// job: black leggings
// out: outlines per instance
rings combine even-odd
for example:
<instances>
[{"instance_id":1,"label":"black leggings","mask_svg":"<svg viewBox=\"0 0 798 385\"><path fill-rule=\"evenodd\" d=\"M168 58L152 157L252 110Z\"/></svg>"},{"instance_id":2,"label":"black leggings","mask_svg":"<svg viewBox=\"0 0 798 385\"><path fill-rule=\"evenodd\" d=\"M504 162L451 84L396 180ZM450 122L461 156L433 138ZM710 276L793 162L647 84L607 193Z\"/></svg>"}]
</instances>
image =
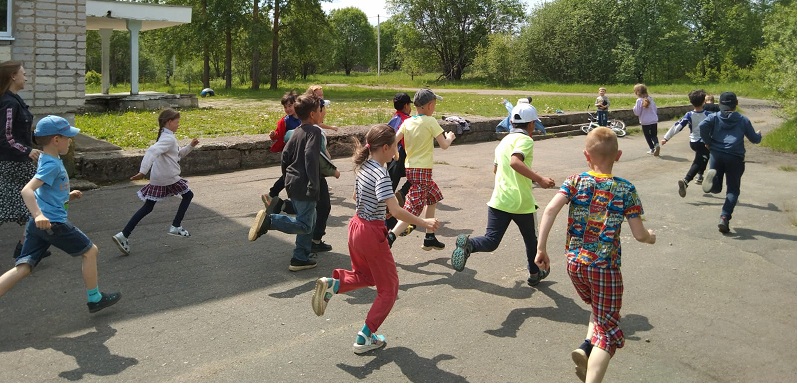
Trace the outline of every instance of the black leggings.
<instances>
[{"instance_id":1,"label":"black leggings","mask_svg":"<svg viewBox=\"0 0 798 385\"><path fill-rule=\"evenodd\" d=\"M695 156L690 168L688 172L685 177L685 180L689 182L698 174L703 175L707 166L709 159L710 155L710 151L708 150L703 142L691 142L690 145L691 149L695 152Z\"/></svg>"},{"instance_id":2,"label":"black leggings","mask_svg":"<svg viewBox=\"0 0 798 385\"><path fill-rule=\"evenodd\" d=\"M131 218L125 227L122 232L125 237L129 237L132 232L140 221L150 213L151 213L156 203L154 200L146 200L143 205ZM193 192L189 190L189 191L181 195L182 199L177 212L171 225L175 227L180 227L182 221L190 203L194 196Z\"/></svg>"},{"instance_id":3,"label":"black leggings","mask_svg":"<svg viewBox=\"0 0 798 385\"><path fill-rule=\"evenodd\" d=\"M653 150L658 143L657 134L657 123L653 123L655 124L642 125L642 130L645 137L647 143L649 147Z\"/></svg>"}]
</instances>

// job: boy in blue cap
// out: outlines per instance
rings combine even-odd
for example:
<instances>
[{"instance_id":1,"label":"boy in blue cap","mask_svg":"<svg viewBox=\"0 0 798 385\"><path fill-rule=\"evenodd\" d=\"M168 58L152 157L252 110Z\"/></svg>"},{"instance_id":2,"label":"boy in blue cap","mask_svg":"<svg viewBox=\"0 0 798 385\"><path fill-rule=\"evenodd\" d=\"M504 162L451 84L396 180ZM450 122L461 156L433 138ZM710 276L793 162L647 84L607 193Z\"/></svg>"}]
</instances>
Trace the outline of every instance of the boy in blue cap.
<instances>
[{"instance_id":1,"label":"boy in blue cap","mask_svg":"<svg viewBox=\"0 0 798 385\"><path fill-rule=\"evenodd\" d=\"M61 117L51 115L39 120L33 133L37 143L43 146L43 151L39 158L37 172L20 192L32 218L27 222L26 237L20 255L16 260L15 266L0 277L0 296L2 296L21 280L28 276L41 259L48 247L52 245L73 256L82 256L82 272L88 298L87 305L90 313L94 313L116 303L121 297L121 293L103 293L98 290L97 261L98 249L86 235L67 220L68 201L82 197L82 192L78 190L69 191L69 179L60 156L68 152L71 139L81 131L71 125L67 120Z\"/></svg>"}]
</instances>

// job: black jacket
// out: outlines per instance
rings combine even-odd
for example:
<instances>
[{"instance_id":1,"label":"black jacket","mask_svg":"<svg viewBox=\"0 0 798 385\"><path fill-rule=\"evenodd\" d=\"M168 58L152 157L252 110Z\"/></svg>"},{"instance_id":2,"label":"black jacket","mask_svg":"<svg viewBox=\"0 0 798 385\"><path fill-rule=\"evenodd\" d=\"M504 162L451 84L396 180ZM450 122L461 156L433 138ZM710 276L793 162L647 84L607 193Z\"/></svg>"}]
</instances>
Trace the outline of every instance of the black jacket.
<instances>
[{"instance_id":1,"label":"black jacket","mask_svg":"<svg viewBox=\"0 0 798 385\"><path fill-rule=\"evenodd\" d=\"M20 97L10 91L8 91L0 97L0 126L4 132L0 136L0 161L30 161L29 154L33 148L32 137L32 126L33 116L29 111L28 107Z\"/></svg>"},{"instance_id":2,"label":"black jacket","mask_svg":"<svg viewBox=\"0 0 798 385\"><path fill-rule=\"evenodd\" d=\"M304 124L295 129L293 134L285 146L282 153L281 164L282 171L285 176L286 191L290 199L304 201L317 201L320 189L319 161L321 148L322 134L321 129L316 125Z\"/></svg>"}]
</instances>

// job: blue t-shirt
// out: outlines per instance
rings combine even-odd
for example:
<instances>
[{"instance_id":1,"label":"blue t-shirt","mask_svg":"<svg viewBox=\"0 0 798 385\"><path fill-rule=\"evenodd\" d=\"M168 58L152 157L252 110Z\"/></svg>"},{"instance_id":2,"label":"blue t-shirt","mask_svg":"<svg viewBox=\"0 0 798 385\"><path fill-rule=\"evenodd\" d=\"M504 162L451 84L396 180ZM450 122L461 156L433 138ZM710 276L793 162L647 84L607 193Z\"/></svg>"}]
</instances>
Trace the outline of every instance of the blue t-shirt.
<instances>
[{"instance_id":1,"label":"blue t-shirt","mask_svg":"<svg viewBox=\"0 0 798 385\"><path fill-rule=\"evenodd\" d=\"M292 115L288 115L283 119L285 119L286 131L287 132L294 129L298 127L302 124L301 120L297 117L295 117Z\"/></svg>"},{"instance_id":2,"label":"blue t-shirt","mask_svg":"<svg viewBox=\"0 0 798 385\"><path fill-rule=\"evenodd\" d=\"M34 194L37 202L44 216L48 218L50 222L63 223L67 221L67 211L64 204L69 201L70 188L68 175L61 159L42 152L39 158L37 171L34 178L41 180L44 184L35 190Z\"/></svg>"}]
</instances>

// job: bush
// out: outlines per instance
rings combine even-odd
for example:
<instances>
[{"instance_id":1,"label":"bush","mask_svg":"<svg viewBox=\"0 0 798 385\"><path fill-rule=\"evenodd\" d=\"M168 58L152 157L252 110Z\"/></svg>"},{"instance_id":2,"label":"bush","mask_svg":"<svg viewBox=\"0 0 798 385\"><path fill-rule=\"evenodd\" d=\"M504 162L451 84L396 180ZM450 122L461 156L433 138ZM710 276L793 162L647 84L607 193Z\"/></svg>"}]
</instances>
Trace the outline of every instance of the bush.
<instances>
[{"instance_id":1,"label":"bush","mask_svg":"<svg viewBox=\"0 0 798 385\"><path fill-rule=\"evenodd\" d=\"M85 73L85 84L88 85L100 85L102 80L102 78L101 74L92 70L89 71Z\"/></svg>"}]
</instances>

